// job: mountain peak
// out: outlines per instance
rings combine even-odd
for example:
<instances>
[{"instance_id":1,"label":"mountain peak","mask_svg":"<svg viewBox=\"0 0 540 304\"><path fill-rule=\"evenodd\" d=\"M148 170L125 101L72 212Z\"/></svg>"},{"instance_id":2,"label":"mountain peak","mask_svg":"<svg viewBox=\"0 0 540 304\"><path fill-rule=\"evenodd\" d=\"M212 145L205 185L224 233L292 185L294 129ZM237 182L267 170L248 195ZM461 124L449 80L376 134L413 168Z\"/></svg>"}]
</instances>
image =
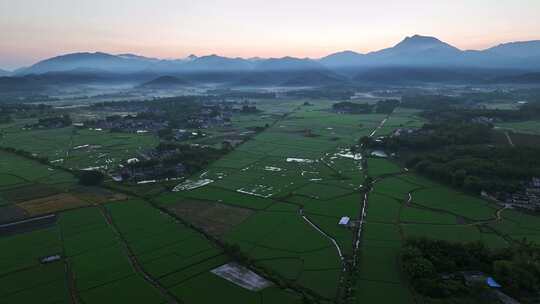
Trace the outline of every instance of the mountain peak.
<instances>
[{"instance_id":1,"label":"mountain peak","mask_svg":"<svg viewBox=\"0 0 540 304\"><path fill-rule=\"evenodd\" d=\"M395 46L403 45L414 44L446 44L445 43L435 37L429 36L424 36L416 34L412 36L408 36Z\"/></svg>"},{"instance_id":2,"label":"mountain peak","mask_svg":"<svg viewBox=\"0 0 540 304\"><path fill-rule=\"evenodd\" d=\"M410 50L414 49L418 50L435 49L445 49L450 50L457 51L458 49L451 45L442 41L435 37L429 36L424 36L416 34L412 36L408 36L396 45L394 47L395 49Z\"/></svg>"},{"instance_id":3,"label":"mountain peak","mask_svg":"<svg viewBox=\"0 0 540 304\"><path fill-rule=\"evenodd\" d=\"M412 36L408 36L404 39L407 40L422 40L437 41L441 41L435 37L431 36L427 36L416 34Z\"/></svg>"}]
</instances>

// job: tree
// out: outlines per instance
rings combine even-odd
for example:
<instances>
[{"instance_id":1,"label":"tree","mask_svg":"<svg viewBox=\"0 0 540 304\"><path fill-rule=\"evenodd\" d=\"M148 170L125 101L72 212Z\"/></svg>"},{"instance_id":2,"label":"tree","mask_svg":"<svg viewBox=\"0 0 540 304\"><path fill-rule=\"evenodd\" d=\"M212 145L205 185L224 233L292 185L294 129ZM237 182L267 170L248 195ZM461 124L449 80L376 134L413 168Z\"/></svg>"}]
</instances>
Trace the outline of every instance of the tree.
<instances>
[{"instance_id":1,"label":"tree","mask_svg":"<svg viewBox=\"0 0 540 304\"><path fill-rule=\"evenodd\" d=\"M452 184L456 187L462 187L465 179L466 177L466 171L462 169L460 169L453 172L452 177Z\"/></svg>"},{"instance_id":2,"label":"tree","mask_svg":"<svg viewBox=\"0 0 540 304\"><path fill-rule=\"evenodd\" d=\"M482 182L480 178L475 176L467 176L464 181L463 183L463 187L468 191L476 193L479 193L482 189Z\"/></svg>"},{"instance_id":3,"label":"tree","mask_svg":"<svg viewBox=\"0 0 540 304\"><path fill-rule=\"evenodd\" d=\"M406 260L403 264L404 271L414 280L425 278L429 278L435 274L435 270L434 266L431 261L425 258L421 257L417 257L412 259Z\"/></svg>"},{"instance_id":4,"label":"tree","mask_svg":"<svg viewBox=\"0 0 540 304\"><path fill-rule=\"evenodd\" d=\"M100 171L92 170L80 170L78 174L79 182L81 185L88 186L92 186L99 185L104 179L104 175Z\"/></svg>"}]
</instances>

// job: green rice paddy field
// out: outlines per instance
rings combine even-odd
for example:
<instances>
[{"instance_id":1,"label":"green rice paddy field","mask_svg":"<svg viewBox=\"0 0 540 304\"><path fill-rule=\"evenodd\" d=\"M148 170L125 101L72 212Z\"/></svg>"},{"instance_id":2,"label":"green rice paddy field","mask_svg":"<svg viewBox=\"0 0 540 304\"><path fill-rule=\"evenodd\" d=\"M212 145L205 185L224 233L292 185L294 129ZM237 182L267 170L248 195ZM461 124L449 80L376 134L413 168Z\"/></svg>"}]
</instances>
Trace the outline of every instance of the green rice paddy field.
<instances>
[{"instance_id":1,"label":"green rice paddy field","mask_svg":"<svg viewBox=\"0 0 540 304\"><path fill-rule=\"evenodd\" d=\"M525 237L540 242L540 222L536 217L513 210L502 210L494 204L453 190L415 175L387 159L369 157L366 168L362 168L362 160L348 149L361 137L368 135L387 117L383 115L339 115L328 111L331 102L317 101L306 107L299 101L288 103L290 112L281 112L270 105L261 105L265 112L274 115L269 128L186 181L181 191L166 191L145 200L136 198L57 213L57 221L46 227L25 232L0 235L0 303L169 303L171 298L183 303L214 303L233 298L235 303L302 303L300 290L331 302L341 295L340 285L345 261L354 256L354 230L337 224L342 216L359 219L362 206L361 187L368 175L376 179L368 198L367 209L358 250L358 277L353 300L357 303L415 303L415 298L399 268L399 252L405 238L422 236L453 241L482 241L492 247L502 247ZM71 129L57 130L57 134L30 135L12 125L13 137L1 143L52 157L63 157L69 149L73 154L65 161L68 166L94 166L98 151L74 152L72 147L85 144L101 145L109 156L118 158L142 147L151 145L154 139L139 136L117 138L111 135ZM275 278L288 283L294 289L283 289L273 285L260 291L249 291L213 274L209 271L232 260L231 256L216 242L216 238L230 245L234 245L256 265ZM73 177L37 166L25 159L1 153L0 204L11 199L5 195L11 189L44 181L69 188L74 182ZM388 134L398 127L422 125L416 111L398 109L377 132L375 136ZM185 224L194 214L180 213L199 204L206 209L213 203L212 213L196 213L201 230L220 232L206 235ZM232 225L215 228L216 217L226 216L236 219ZM60 253L63 259L47 264L40 263L40 258ZM241 126L253 126L253 122L246 118L237 122ZM50 138L37 145L35 138ZM206 181L204 186L196 187L196 181Z\"/></svg>"},{"instance_id":2,"label":"green rice paddy field","mask_svg":"<svg viewBox=\"0 0 540 304\"><path fill-rule=\"evenodd\" d=\"M78 169L96 167L106 168L111 167L123 160L137 156L137 152L155 146L158 142L155 136L147 134L112 133L105 131L99 131L72 127L53 129L41 129L28 130L23 128L27 121L7 125L0 128L3 135L0 139L0 146L14 148L30 152L48 159L58 165L62 165L67 168Z\"/></svg>"}]
</instances>

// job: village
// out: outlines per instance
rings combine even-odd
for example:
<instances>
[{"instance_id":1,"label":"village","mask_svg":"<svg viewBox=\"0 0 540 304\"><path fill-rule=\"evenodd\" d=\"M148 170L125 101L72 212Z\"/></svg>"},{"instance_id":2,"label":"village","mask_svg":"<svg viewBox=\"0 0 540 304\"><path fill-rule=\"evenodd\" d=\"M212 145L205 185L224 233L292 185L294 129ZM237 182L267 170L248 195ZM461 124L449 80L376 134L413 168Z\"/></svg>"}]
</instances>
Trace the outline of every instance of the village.
<instances>
[{"instance_id":1,"label":"village","mask_svg":"<svg viewBox=\"0 0 540 304\"><path fill-rule=\"evenodd\" d=\"M522 189L512 193L506 192L499 192L492 195L485 192L483 192L483 196L485 196L494 199L502 205L513 208L517 208L524 209L531 211L540 212L540 178L534 177L528 182L524 182Z\"/></svg>"}]
</instances>

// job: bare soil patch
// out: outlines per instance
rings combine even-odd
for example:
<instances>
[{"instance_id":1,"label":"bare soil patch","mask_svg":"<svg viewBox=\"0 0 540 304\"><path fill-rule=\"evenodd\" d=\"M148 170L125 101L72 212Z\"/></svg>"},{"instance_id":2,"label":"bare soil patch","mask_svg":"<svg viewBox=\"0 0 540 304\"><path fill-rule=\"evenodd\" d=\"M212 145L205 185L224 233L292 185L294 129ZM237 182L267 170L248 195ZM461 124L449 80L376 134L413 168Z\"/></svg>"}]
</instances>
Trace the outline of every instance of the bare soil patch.
<instances>
[{"instance_id":1,"label":"bare soil patch","mask_svg":"<svg viewBox=\"0 0 540 304\"><path fill-rule=\"evenodd\" d=\"M272 283L243 266L233 262L232 263L226 264L212 270L211 272L237 285L249 290L254 291L259 291L268 287L272 285Z\"/></svg>"},{"instance_id":2,"label":"bare soil patch","mask_svg":"<svg viewBox=\"0 0 540 304\"><path fill-rule=\"evenodd\" d=\"M250 216L253 212L252 210L211 202L193 200L177 202L176 204L167 208L178 216L198 227L213 235L219 236L224 234L243 221Z\"/></svg>"},{"instance_id":3,"label":"bare soil patch","mask_svg":"<svg viewBox=\"0 0 540 304\"><path fill-rule=\"evenodd\" d=\"M42 214L53 213L62 210L71 209L81 207L88 205L88 203L71 194L63 193L62 194L58 194L41 198L25 201L18 204L19 207L24 209L30 216L34 216Z\"/></svg>"},{"instance_id":4,"label":"bare soil patch","mask_svg":"<svg viewBox=\"0 0 540 304\"><path fill-rule=\"evenodd\" d=\"M129 197L124 194L115 192L105 189L97 187L78 187L74 189L74 194L78 197L92 204L102 204L110 202L125 200Z\"/></svg>"}]
</instances>

